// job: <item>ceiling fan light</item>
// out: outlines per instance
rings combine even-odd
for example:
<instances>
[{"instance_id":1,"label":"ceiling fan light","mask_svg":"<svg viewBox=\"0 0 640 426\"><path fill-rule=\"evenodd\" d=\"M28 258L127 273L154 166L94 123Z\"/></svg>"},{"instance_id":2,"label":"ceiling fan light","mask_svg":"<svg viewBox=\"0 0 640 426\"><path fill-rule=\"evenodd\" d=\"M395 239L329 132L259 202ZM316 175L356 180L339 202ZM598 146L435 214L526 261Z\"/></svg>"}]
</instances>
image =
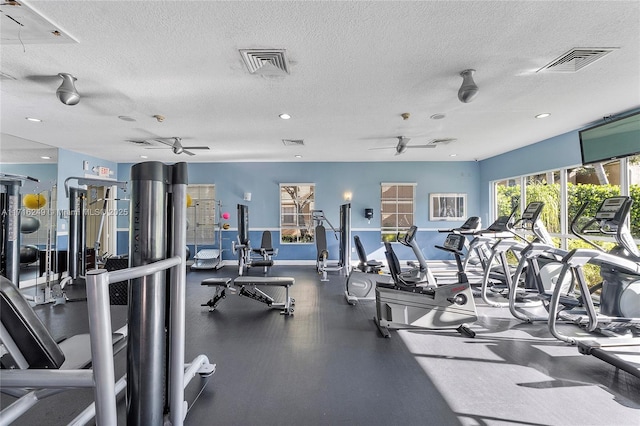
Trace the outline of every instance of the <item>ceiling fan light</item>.
<instances>
[{"instance_id":1,"label":"ceiling fan light","mask_svg":"<svg viewBox=\"0 0 640 426\"><path fill-rule=\"evenodd\" d=\"M78 104L80 97L74 84L77 79L69 73L59 73L58 76L60 76L63 80L62 84L57 88L56 94L59 100L66 105L72 106Z\"/></svg>"},{"instance_id":2,"label":"ceiling fan light","mask_svg":"<svg viewBox=\"0 0 640 426\"><path fill-rule=\"evenodd\" d=\"M476 97L479 90L473 79L474 69L468 69L461 72L460 75L463 79L462 84L458 92L458 98L461 102L465 103L469 103Z\"/></svg>"}]
</instances>

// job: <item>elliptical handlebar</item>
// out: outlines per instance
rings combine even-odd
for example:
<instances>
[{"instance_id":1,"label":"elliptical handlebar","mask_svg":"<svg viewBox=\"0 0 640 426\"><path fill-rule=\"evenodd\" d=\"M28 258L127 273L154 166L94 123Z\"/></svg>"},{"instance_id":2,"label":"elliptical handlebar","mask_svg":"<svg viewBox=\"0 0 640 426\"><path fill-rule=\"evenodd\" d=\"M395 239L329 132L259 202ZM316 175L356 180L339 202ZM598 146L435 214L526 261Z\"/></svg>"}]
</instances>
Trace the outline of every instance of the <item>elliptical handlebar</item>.
<instances>
[{"instance_id":1,"label":"elliptical handlebar","mask_svg":"<svg viewBox=\"0 0 640 426\"><path fill-rule=\"evenodd\" d=\"M584 215L584 213L590 203L586 202L582 204L571 223L570 229L572 234L596 249L601 252L605 252L605 250L591 241L584 237L584 235L594 234L609 235L614 235L618 243L622 246L631 254L637 256L638 251L632 239L624 222L630 211L633 200L627 196L616 196L607 198L601 202L593 217L588 220L585 224L579 227L578 222ZM589 229L595 224L599 224L597 229Z\"/></svg>"}]
</instances>

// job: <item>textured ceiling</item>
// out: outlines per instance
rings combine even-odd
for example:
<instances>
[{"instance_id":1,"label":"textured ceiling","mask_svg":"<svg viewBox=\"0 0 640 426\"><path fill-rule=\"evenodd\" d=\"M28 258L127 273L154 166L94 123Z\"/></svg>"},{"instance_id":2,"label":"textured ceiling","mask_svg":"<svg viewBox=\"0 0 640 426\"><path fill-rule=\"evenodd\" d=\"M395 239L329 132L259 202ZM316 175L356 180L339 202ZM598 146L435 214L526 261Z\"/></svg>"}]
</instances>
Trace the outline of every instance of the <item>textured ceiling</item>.
<instances>
[{"instance_id":1,"label":"textured ceiling","mask_svg":"<svg viewBox=\"0 0 640 426\"><path fill-rule=\"evenodd\" d=\"M1 70L5 76L1 81L1 154L4 159L16 141L29 140L118 162L138 162L142 154L159 161L461 161L480 160L582 127L603 117L640 107L640 1L444 1L403 2L331 1L254 2L234 1L24 1L63 34L59 43L9 39L15 23L5 17L18 7L3 4ZM575 47L616 47L612 53L575 73L553 73L536 71ZM290 74L249 74L239 49L286 49ZM126 141L179 136L185 145L207 145L210 151L195 151L197 156L174 155L170 149L146 149ZM55 96L60 71L73 74L82 99L77 106L65 106ZM457 99L461 70L475 68L475 80L481 91L473 102L464 104ZM395 157L396 136L411 137L410 145L421 145L438 138L457 138L455 142L432 149L411 149ZM304 146L285 146L281 139L304 139ZM549 119L534 119L536 113L551 112ZM293 116L289 121L277 117L283 111ZM25 117L38 117L42 123L28 122ZM446 114L442 120L430 119L433 114ZM167 117L161 123L152 117L157 114ZM122 121L118 116L129 116L136 121ZM407 121L400 114L411 113Z\"/></svg>"}]
</instances>

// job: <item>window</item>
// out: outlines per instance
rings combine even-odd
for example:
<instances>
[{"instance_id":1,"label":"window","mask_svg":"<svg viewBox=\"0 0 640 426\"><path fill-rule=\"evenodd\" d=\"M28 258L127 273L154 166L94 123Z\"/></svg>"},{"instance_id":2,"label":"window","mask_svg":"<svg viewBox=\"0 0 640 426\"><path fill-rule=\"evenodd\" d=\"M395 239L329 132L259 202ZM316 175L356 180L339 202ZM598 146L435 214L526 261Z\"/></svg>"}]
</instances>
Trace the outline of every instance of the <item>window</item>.
<instances>
[{"instance_id":1,"label":"window","mask_svg":"<svg viewBox=\"0 0 640 426\"><path fill-rule=\"evenodd\" d=\"M220 212L216 212L215 185L211 184L189 184L187 188L187 220L188 224L187 235L187 244L196 246L196 251L199 245L213 245L215 242L215 235L217 222L216 220Z\"/></svg>"},{"instance_id":2,"label":"window","mask_svg":"<svg viewBox=\"0 0 640 426\"><path fill-rule=\"evenodd\" d=\"M582 205L588 202L588 207L583 214L583 218L591 218L604 198L620 195L629 195L634 201L631 211L629 227L632 235L637 241L640 237L640 156L612 160L600 163L518 177L493 182L494 206L494 216L507 214L510 207L522 196L522 209L530 201L544 201L545 207L541 219L554 239L558 238L560 246L569 250L589 246L585 243L570 233L571 223ZM591 234L588 238L606 250L611 249L616 242L613 238ZM594 265L587 265L585 273L590 284L594 284L600 281L599 268Z\"/></svg>"},{"instance_id":3,"label":"window","mask_svg":"<svg viewBox=\"0 0 640 426\"><path fill-rule=\"evenodd\" d=\"M496 217L508 216L515 207L519 204L521 188L519 179L509 179L494 183L494 195L496 202Z\"/></svg>"},{"instance_id":4,"label":"window","mask_svg":"<svg viewBox=\"0 0 640 426\"><path fill-rule=\"evenodd\" d=\"M540 216L540 219L547 229L550 234L557 234L561 232L561 209L560 204L561 200L560 193L560 171L549 171L549 172L525 176L525 201L521 207L524 208L531 202L544 202L544 208Z\"/></svg>"},{"instance_id":5,"label":"window","mask_svg":"<svg viewBox=\"0 0 640 426\"><path fill-rule=\"evenodd\" d=\"M381 183L381 235L382 241L396 241L397 233L404 233L408 228L414 224L415 200L415 183Z\"/></svg>"},{"instance_id":6,"label":"window","mask_svg":"<svg viewBox=\"0 0 640 426\"><path fill-rule=\"evenodd\" d=\"M281 243L311 243L314 241L313 234L313 227L312 212L315 207L315 184L280 184L280 227Z\"/></svg>"}]
</instances>

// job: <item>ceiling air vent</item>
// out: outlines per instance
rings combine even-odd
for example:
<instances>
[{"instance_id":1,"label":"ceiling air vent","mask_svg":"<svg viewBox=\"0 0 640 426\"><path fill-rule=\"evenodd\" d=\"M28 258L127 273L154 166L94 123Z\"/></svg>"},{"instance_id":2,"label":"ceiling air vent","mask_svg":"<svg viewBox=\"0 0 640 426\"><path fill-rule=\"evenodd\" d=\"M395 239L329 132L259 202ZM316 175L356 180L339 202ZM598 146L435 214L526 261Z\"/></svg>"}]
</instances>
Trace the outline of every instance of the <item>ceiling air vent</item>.
<instances>
[{"instance_id":1,"label":"ceiling air vent","mask_svg":"<svg viewBox=\"0 0 640 426\"><path fill-rule=\"evenodd\" d=\"M602 58L618 48L574 48L552 61L548 64L537 71L558 72L576 72L590 64Z\"/></svg>"},{"instance_id":2,"label":"ceiling air vent","mask_svg":"<svg viewBox=\"0 0 640 426\"><path fill-rule=\"evenodd\" d=\"M304 140L300 139L282 139L283 144L286 146L303 146L304 144Z\"/></svg>"},{"instance_id":3,"label":"ceiling air vent","mask_svg":"<svg viewBox=\"0 0 640 426\"><path fill-rule=\"evenodd\" d=\"M289 74L289 67L285 49L240 49L241 55L250 73L255 74Z\"/></svg>"}]
</instances>

